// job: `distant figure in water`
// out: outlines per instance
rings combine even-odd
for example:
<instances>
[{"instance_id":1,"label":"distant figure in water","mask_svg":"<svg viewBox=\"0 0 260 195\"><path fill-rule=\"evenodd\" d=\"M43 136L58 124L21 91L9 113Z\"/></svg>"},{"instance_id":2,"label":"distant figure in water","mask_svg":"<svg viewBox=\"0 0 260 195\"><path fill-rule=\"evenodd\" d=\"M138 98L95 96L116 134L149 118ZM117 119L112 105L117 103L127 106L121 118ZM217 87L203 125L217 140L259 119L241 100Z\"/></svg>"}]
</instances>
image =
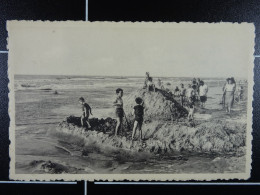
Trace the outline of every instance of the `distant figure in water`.
<instances>
[{"instance_id":1,"label":"distant figure in water","mask_svg":"<svg viewBox=\"0 0 260 195\"><path fill-rule=\"evenodd\" d=\"M208 87L205 83L204 85L204 81L200 81L199 93L200 97L201 107L203 108L205 107L205 103L207 100Z\"/></svg>"},{"instance_id":2,"label":"distant figure in water","mask_svg":"<svg viewBox=\"0 0 260 195\"><path fill-rule=\"evenodd\" d=\"M90 114L93 115L92 113L91 106L90 108L89 104L86 103L84 98L82 97L80 97L79 100L79 102L82 106L82 113L83 111L81 118L81 124L83 128L85 125L85 121L87 124L88 128L91 128L91 126L89 122L89 118Z\"/></svg>"},{"instance_id":3,"label":"distant figure in water","mask_svg":"<svg viewBox=\"0 0 260 195\"><path fill-rule=\"evenodd\" d=\"M153 82L153 78L151 76L150 78L149 72L146 72L146 76L144 84L144 87L143 88L148 90L146 91L154 91L155 93L155 86Z\"/></svg>"},{"instance_id":4,"label":"distant figure in water","mask_svg":"<svg viewBox=\"0 0 260 195\"><path fill-rule=\"evenodd\" d=\"M116 95L117 95L116 99L113 103L113 104L115 107L116 108L115 113L117 122L115 132L115 136L117 136L119 128L121 129L122 125L122 121L124 116L123 103L122 96L123 98L123 90L121 88L117 88L119 89L116 89Z\"/></svg>"},{"instance_id":5,"label":"distant figure in water","mask_svg":"<svg viewBox=\"0 0 260 195\"><path fill-rule=\"evenodd\" d=\"M144 113L143 100L139 97L138 96L135 100L136 104L134 107L132 114L133 114L135 118L134 119L134 125L132 135L132 142L136 133L136 129L138 128L139 130L139 134L140 142L143 138L142 135L142 131L143 117Z\"/></svg>"},{"instance_id":6,"label":"distant figure in water","mask_svg":"<svg viewBox=\"0 0 260 195\"><path fill-rule=\"evenodd\" d=\"M225 97L225 102L226 112L231 113L231 109L233 102L234 98L235 86L233 82L232 84L232 79L230 78L229 77L227 81L229 82L225 85L224 91Z\"/></svg>"}]
</instances>

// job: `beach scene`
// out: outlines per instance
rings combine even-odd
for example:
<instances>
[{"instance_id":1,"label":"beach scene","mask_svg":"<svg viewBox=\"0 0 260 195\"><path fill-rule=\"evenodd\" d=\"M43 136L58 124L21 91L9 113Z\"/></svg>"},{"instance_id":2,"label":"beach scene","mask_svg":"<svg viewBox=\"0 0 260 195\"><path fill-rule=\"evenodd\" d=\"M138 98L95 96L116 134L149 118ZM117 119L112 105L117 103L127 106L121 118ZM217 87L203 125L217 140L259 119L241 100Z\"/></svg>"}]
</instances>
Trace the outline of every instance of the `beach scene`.
<instances>
[{"instance_id":1,"label":"beach scene","mask_svg":"<svg viewBox=\"0 0 260 195\"><path fill-rule=\"evenodd\" d=\"M59 179L72 180L84 179L91 180L153 180L181 180L244 179L250 176L251 148L252 85L253 55L252 50L253 40L250 35L254 32L251 25L241 24L146 23L74 22L24 22L20 23L10 22L8 25L9 43L10 114L11 119L10 136L11 178L41 180Z\"/></svg>"},{"instance_id":2,"label":"beach scene","mask_svg":"<svg viewBox=\"0 0 260 195\"><path fill-rule=\"evenodd\" d=\"M127 99L138 94L140 89L143 93L144 77L63 76L43 76L15 75L16 113L16 173L23 173L157 173L229 173L237 173L245 170L245 149L246 113L247 99L245 90L243 99L234 103L231 114L227 113L222 106L223 87L225 83L225 78L202 78L209 88L207 101L204 109L197 107L194 114L194 127L186 117L180 117L177 122L167 118L159 120L156 112L164 111L167 101L159 98L160 92L144 91L145 100L160 105L152 108L147 104L147 108L154 112L155 116L144 122L143 133L148 146L142 147L138 140L134 141L135 147L130 149L132 126L128 129L124 128L115 139L113 133L114 129L96 129L87 130L79 126L69 127L58 125L69 116L80 117L82 113L78 98L83 96L92 108L93 115L89 118L107 119L108 117L115 118L113 103L115 96L115 89L120 88L124 89L124 99L129 100L123 103L127 106L133 104L135 98ZM193 78L159 78L165 85L166 90L172 91L182 83L186 86L191 83ZM84 135L88 131L94 135ZM246 90L247 85L243 82L243 86ZM176 101L180 102L177 96ZM158 98L153 101L153 97Z\"/></svg>"}]
</instances>

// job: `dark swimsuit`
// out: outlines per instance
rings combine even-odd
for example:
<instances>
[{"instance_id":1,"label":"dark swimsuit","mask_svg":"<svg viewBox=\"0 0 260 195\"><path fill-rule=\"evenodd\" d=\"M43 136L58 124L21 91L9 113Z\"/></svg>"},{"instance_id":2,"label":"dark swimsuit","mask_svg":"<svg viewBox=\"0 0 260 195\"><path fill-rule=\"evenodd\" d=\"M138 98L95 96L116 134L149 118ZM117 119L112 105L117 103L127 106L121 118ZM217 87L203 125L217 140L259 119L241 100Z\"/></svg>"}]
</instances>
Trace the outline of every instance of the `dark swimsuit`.
<instances>
[{"instance_id":1,"label":"dark swimsuit","mask_svg":"<svg viewBox=\"0 0 260 195\"><path fill-rule=\"evenodd\" d=\"M122 105L117 105L116 107L115 114L117 118L123 118L124 116L123 103L122 99L117 98L115 102L115 103L119 103L117 102L122 101Z\"/></svg>"},{"instance_id":2,"label":"dark swimsuit","mask_svg":"<svg viewBox=\"0 0 260 195\"><path fill-rule=\"evenodd\" d=\"M140 105L136 105L134 108L135 112L134 110L135 116L135 121L137 121L140 126L142 125L143 121L144 107Z\"/></svg>"},{"instance_id":3,"label":"dark swimsuit","mask_svg":"<svg viewBox=\"0 0 260 195\"><path fill-rule=\"evenodd\" d=\"M124 112L123 108L116 108L115 114L117 115L115 116L120 118L124 117Z\"/></svg>"},{"instance_id":4,"label":"dark swimsuit","mask_svg":"<svg viewBox=\"0 0 260 195\"><path fill-rule=\"evenodd\" d=\"M86 103L85 102L82 106L83 116L86 118L90 117L89 116L89 110L92 108ZM86 114L87 114L86 116L84 110L85 112L85 107L87 111Z\"/></svg>"}]
</instances>

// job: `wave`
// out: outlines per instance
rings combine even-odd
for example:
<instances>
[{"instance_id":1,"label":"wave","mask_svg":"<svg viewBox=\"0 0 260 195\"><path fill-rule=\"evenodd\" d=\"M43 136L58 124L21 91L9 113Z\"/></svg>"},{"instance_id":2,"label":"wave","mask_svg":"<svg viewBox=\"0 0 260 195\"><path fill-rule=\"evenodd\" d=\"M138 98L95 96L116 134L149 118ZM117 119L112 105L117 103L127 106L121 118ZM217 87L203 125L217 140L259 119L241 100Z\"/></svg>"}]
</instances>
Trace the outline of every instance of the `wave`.
<instances>
[{"instance_id":1,"label":"wave","mask_svg":"<svg viewBox=\"0 0 260 195\"><path fill-rule=\"evenodd\" d=\"M35 90L48 91L55 90L59 92L61 90L72 90L91 89L89 90L104 88L116 88L121 87L121 88L130 86L134 86L142 84L142 82L137 82L133 81L127 82L123 80L118 79L117 81L97 82L93 81L89 82L78 82L80 83L74 82L58 82L58 83L47 81L49 82L28 82L26 83L20 82L15 83L15 91L31 90Z\"/></svg>"},{"instance_id":2,"label":"wave","mask_svg":"<svg viewBox=\"0 0 260 195\"><path fill-rule=\"evenodd\" d=\"M21 87L28 88L32 87L36 87L36 85L25 84L21 84Z\"/></svg>"},{"instance_id":3,"label":"wave","mask_svg":"<svg viewBox=\"0 0 260 195\"><path fill-rule=\"evenodd\" d=\"M81 81L96 80L103 80L108 78L102 77L73 77L59 78L59 77L55 79L59 80L63 80L76 81Z\"/></svg>"},{"instance_id":4,"label":"wave","mask_svg":"<svg viewBox=\"0 0 260 195\"><path fill-rule=\"evenodd\" d=\"M15 91L30 90L37 90L46 91L57 90L57 91L62 90L79 89L83 89L87 87L85 86L90 86L94 84L92 83L90 83L86 85L81 85L65 84L67 83L61 84L57 83L51 84L44 84L39 83L37 84L15 84Z\"/></svg>"}]
</instances>

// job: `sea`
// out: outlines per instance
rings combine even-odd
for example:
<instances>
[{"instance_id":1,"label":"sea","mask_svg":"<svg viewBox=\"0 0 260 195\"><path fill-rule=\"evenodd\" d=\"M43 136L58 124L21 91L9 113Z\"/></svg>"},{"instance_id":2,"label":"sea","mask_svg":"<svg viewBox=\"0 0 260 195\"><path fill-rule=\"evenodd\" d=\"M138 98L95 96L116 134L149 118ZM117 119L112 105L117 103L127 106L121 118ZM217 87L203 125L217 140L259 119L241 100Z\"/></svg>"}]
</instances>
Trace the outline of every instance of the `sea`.
<instances>
[{"instance_id":1,"label":"sea","mask_svg":"<svg viewBox=\"0 0 260 195\"><path fill-rule=\"evenodd\" d=\"M85 98L86 102L92 107L93 117L99 118L114 117L114 110L112 103L115 99L115 90L121 87L126 95L139 88L143 87L144 81L144 77L125 77L97 76L41 75L15 75L14 90L15 88L15 149L16 173L30 174L39 173L113 173L173 173L198 172L203 173L212 170L208 166L205 169L205 163L210 162L217 157L210 155L196 154L181 154L177 153L173 156L165 157L148 156L147 159L142 155L133 155L133 159L124 158L126 153L108 154L103 154L99 151L87 156L81 156L82 144L80 144L80 139L69 137L53 133L58 124L66 117L72 115L77 116L81 116L81 106L77 100L81 97ZM207 84L209 89L208 96L208 100L206 104L207 109L222 109L221 101L222 95L222 88L225 82L225 78L199 78ZM164 87L172 91L183 82L186 88L193 78L183 77L160 77ZM43 169L39 164L49 162L60 165L58 170ZM155 85L159 77L154 77ZM223 169L220 164L218 171ZM212 168L213 172L217 169Z\"/></svg>"}]
</instances>

